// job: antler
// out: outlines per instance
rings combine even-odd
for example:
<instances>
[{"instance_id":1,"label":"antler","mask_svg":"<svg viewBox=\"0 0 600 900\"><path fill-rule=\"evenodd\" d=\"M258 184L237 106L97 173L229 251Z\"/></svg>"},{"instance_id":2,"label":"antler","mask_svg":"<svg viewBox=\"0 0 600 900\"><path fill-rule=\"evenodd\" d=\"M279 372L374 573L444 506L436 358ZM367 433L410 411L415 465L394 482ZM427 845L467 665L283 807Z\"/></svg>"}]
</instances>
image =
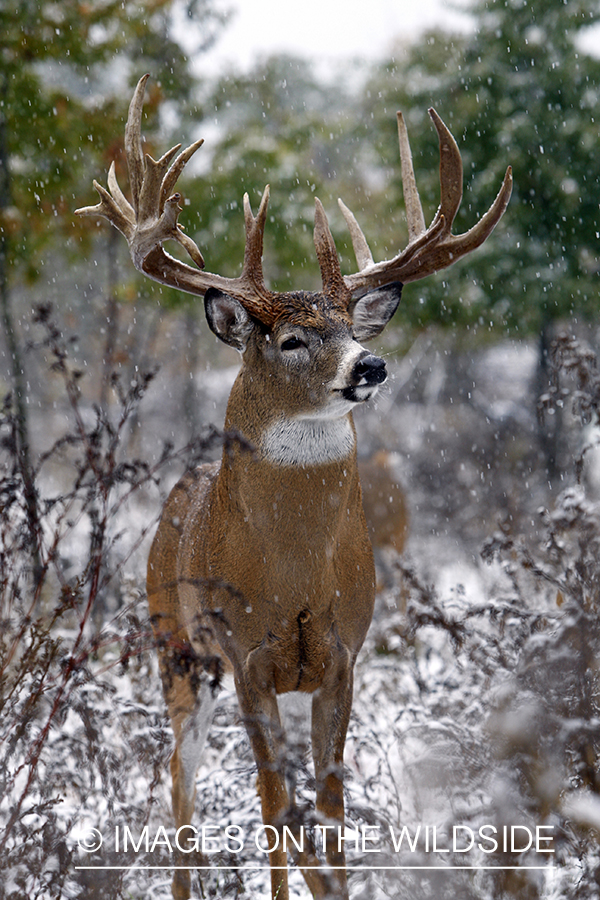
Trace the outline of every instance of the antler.
<instances>
[{"instance_id":1,"label":"antler","mask_svg":"<svg viewBox=\"0 0 600 900\"><path fill-rule=\"evenodd\" d=\"M230 278L203 271L205 263L199 248L184 232L177 220L181 210L179 193L171 193L186 164L204 141L198 140L184 150L172 161L182 144L176 145L157 161L142 150L141 123L145 86L149 76L145 75L139 81L130 104L125 133L125 149L132 195L132 204L127 200L117 182L114 163L110 166L108 177L108 191L95 181L94 186L102 198L97 205L76 210L77 215L98 215L107 218L127 239L132 260L137 269L157 281L193 294L203 295L210 287L218 288L238 298L250 313L263 321L269 318L269 306L272 296L264 284L262 269L263 238L269 197L269 185L265 188L257 216L253 215L248 195L244 195L244 209L246 241L242 274L237 278ZM162 244L166 239L173 239L182 245L198 268L194 268L172 257L163 249Z\"/></svg>"},{"instance_id":2,"label":"antler","mask_svg":"<svg viewBox=\"0 0 600 900\"><path fill-rule=\"evenodd\" d=\"M512 189L512 169L508 167L500 190L491 207L470 230L461 235L452 235L451 228L462 198L462 163L460 153L453 136L435 111L431 108L429 112L439 136L441 202L433 221L427 230L416 184L406 126L401 112L397 113L403 189L408 223L409 242L406 248L391 260L375 263L364 235L355 217L342 201L338 201L349 228L359 269L357 273L343 278L347 287L355 297L378 286L396 281L406 283L423 278L450 265L482 244L491 233L507 207Z\"/></svg>"},{"instance_id":3,"label":"antler","mask_svg":"<svg viewBox=\"0 0 600 900\"><path fill-rule=\"evenodd\" d=\"M145 86L149 76L145 75L139 81L130 104L125 134L125 149L133 201L127 201L118 184L113 162L108 173L108 190L93 181L101 199L97 205L76 210L76 215L102 215L123 233L128 243L132 260L137 269L160 283L202 296L212 286L237 298L251 315L268 325L277 320L282 295L269 291L265 285L262 270L263 239L269 196L269 185L265 188L257 215L253 214L247 193L244 197L246 240L242 273L235 279L204 271L204 260L198 247L178 223L180 194L172 192L187 163L204 141L196 141L176 156L182 145L176 145L157 161L142 151L141 124ZM392 260L375 263L363 233L351 211L339 200L340 205L350 231L359 269L354 275L342 276L335 247L323 208L317 200L315 212L315 243L323 280L323 290L342 308L347 308L351 299L375 287L397 281L404 283L420 279L451 264L483 243L504 213L512 190L511 167L507 169L503 184L492 206L470 230L461 235L452 235L451 230L462 196L462 161L454 138L435 111L429 110L439 136L441 200L439 208L430 226L426 228L413 170L410 147L403 117L398 112L398 126L403 185L408 220L409 244ZM162 245L168 238L180 242L198 269L169 256Z\"/></svg>"}]
</instances>

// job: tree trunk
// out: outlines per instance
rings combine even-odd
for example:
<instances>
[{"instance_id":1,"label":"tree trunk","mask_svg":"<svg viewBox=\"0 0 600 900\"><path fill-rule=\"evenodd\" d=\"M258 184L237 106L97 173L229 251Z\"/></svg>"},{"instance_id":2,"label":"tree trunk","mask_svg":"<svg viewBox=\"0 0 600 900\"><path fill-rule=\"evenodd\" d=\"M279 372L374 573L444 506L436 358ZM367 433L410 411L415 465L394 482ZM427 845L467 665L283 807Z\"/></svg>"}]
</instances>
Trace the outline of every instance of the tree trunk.
<instances>
[{"instance_id":1,"label":"tree trunk","mask_svg":"<svg viewBox=\"0 0 600 900\"><path fill-rule=\"evenodd\" d=\"M562 419L559 409L554 409L553 416L547 413L538 416L538 438L542 462L545 468L549 483L557 480L560 474L559 453L559 446L561 431ZM550 356L553 333L553 323L549 319L542 323L539 341L539 355L537 394L538 398L547 393L551 386L552 381L551 377Z\"/></svg>"},{"instance_id":2,"label":"tree trunk","mask_svg":"<svg viewBox=\"0 0 600 900\"><path fill-rule=\"evenodd\" d=\"M28 528L28 537L33 559L33 573L35 581L41 575L40 541L41 535L37 494L31 460L29 437L29 426L26 402L26 383L22 353L12 311L8 272L8 239L5 223L5 215L10 205L10 178L6 113L8 97L8 82L5 74L0 77L0 315L9 357L13 389L13 405L16 425L15 438L18 469L22 480Z\"/></svg>"}]
</instances>

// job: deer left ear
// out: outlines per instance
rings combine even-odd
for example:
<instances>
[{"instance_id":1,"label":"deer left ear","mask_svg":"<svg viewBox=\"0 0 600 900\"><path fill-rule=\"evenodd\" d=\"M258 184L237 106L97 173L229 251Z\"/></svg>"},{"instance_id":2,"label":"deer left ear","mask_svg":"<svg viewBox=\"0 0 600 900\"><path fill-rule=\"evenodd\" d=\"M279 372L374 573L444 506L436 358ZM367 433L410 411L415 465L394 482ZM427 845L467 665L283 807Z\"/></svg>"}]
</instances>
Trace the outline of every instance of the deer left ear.
<instances>
[{"instance_id":1,"label":"deer left ear","mask_svg":"<svg viewBox=\"0 0 600 900\"><path fill-rule=\"evenodd\" d=\"M402 286L401 282L394 282L369 292L361 297L355 304L352 312L354 337L359 341L368 340L380 334L388 323L398 307L401 296Z\"/></svg>"},{"instance_id":2,"label":"deer left ear","mask_svg":"<svg viewBox=\"0 0 600 900\"><path fill-rule=\"evenodd\" d=\"M238 350L243 352L254 326L251 318L240 302L235 298L211 286L205 293L204 301L206 318L210 328L221 340Z\"/></svg>"}]
</instances>

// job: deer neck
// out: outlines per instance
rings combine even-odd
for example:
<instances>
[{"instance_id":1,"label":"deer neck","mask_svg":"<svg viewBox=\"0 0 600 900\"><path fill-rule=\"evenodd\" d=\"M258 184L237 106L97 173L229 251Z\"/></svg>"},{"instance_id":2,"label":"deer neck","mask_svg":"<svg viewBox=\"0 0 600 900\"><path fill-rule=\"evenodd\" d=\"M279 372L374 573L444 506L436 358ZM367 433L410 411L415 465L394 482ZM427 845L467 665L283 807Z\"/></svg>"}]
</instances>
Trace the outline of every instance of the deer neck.
<instances>
[{"instance_id":1,"label":"deer neck","mask_svg":"<svg viewBox=\"0 0 600 900\"><path fill-rule=\"evenodd\" d=\"M356 457L356 434L351 412L336 419L313 417L290 417L262 408L261 400L239 404L239 394L233 387L225 423L226 430L240 433L253 449L237 445L224 451L220 474L220 497L228 502L231 516L231 502L248 521L262 522L267 531L274 526L282 539L288 521L297 539L304 528L312 541L321 532L335 533L339 526L338 519L347 517L356 500L360 503Z\"/></svg>"},{"instance_id":2,"label":"deer neck","mask_svg":"<svg viewBox=\"0 0 600 900\"><path fill-rule=\"evenodd\" d=\"M289 468L305 468L326 466L350 460L354 452L356 440L351 414L335 419L326 419L315 417L305 417L293 419L287 419L283 416L273 421L261 436L260 449L264 459L274 465Z\"/></svg>"},{"instance_id":3,"label":"deer neck","mask_svg":"<svg viewBox=\"0 0 600 900\"><path fill-rule=\"evenodd\" d=\"M356 433L351 412L347 411L334 418L327 417L314 413L289 414L270 408L259 391L254 391L252 381L239 374L231 392L225 423L226 430L240 433L254 447L256 459L263 461L266 465L288 469L306 469L351 464L356 455Z\"/></svg>"}]
</instances>

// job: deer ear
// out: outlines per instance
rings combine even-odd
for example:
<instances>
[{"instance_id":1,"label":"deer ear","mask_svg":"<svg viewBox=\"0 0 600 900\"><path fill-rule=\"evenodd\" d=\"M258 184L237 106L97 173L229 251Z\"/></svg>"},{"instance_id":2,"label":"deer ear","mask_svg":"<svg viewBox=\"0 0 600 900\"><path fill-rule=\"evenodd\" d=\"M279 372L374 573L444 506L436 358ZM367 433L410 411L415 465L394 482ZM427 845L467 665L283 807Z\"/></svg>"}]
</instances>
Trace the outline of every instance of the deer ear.
<instances>
[{"instance_id":1,"label":"deer ear","mask_svg":"<svg viewBox=\"0 0 600 900\"><path fill-rule=\"evenodd\" d=\"M359 341L368 340L380 334L397 309L401 295L403 285L399 282L394 282L369 292L361 297L356 303L352 311L354 337Z\"/></svg>"},{"instance_id":2,"label":"deer ear","mask_svg":"<svg viewBox=\"0 0 600 900\"><path fill-rule=\"evenodd\" d=\"M251 318L240 302L233 297L215 288L210 287L204 296L205 314L210 328L221 340L240 351L244 350L254 326Z\"/></svg>"}]
</instances>

